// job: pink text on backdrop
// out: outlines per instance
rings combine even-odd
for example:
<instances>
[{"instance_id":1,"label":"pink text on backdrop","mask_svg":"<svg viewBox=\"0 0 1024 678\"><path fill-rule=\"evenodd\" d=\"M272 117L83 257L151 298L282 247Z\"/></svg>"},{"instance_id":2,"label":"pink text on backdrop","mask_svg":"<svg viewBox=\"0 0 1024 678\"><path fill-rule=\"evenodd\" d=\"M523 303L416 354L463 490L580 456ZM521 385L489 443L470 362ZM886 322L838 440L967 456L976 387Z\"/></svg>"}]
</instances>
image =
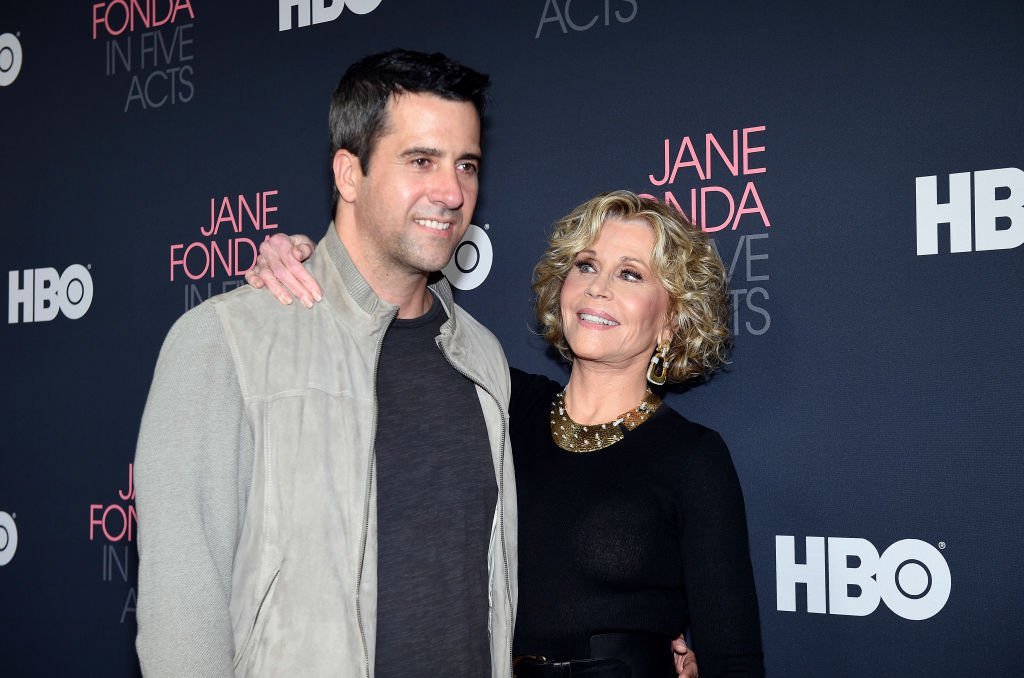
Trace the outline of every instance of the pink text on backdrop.
<instances>
[{"instance_id":1,"label":"pink text on backdrop","mask_svg":"<svg viewBox=\"0 0 1024 678\"><path fill-rule=\"evenodd\" d=\"M177 272L182 272L190 281L214 277L219 273L231 276L243 275L255 263L257 248L254 239L247 237L235 237L223 242L212 240L199 240L189 243L178 243L170 245L170 280L174 281ZM200 233L207 238L212 238L224 231L239 234L247 230L258 232L277 229L279 224L269 221L278 208L272 201L278 194L278 190L268 190L255 193L251 198L243 194L210 198L209 225L199 227Z\"/></svg>"},{"instance_id":2,"label":"pink text on backdrop","mask_svg":"<svg viewBox=\"0 0 1024 678\"><path fill-rule=\"evenodd\" d=\"M97 39L100 25L107 35L113 37L127 32L132 33L137 26L145 28L156 28L177 21L179 12L187 12L191 19L196 18L189 0L112 0L108 2L94 3L92 7L92 39Z\"/></svg>"},{"instance_id":3,"label":"pink text on backdrop","mask_svg":"<svg viewBox=\"0 0 1024 678\"><path fill-rule=\"evenodd\" d=\"M673 155L673 140L665 138L662 157L663 167L660 178L652 173L647 176L653 186L673 186L682 171L691 183L742 177L761 174L767 171L756 154L765 152L766 148L756 137L767 129L764 125L731 130L731 138L724 141L711 132L705 134L700 153L689 135L681 139ZM688 216L706 231L736 230L745 215L758 215L763 226L768 229L771 224L754 181L747 179L737 199L738 190L721 185L690 186L688 203L676 195L680 192L665 189L663 195L655 196Z\"/></svg>"},{"instance_id":4,"label":"pink text on backdrop","mask_svg":"<svg viewBox=\"0 0 1024 678\"><path fill-rule=\"evenodd\" d=\"M128 479L126 489L118 491L118 497L123 501L133 502L126 506L118 503L104 504L90 504L89 533L89 540L94 541L96 534L96 528L99 527L105 539L113 544L125 540L132 542L137 528L137 517L134 503L135 493L133 474L133 464L128 464Z\"/></svg>"}]
</instances>

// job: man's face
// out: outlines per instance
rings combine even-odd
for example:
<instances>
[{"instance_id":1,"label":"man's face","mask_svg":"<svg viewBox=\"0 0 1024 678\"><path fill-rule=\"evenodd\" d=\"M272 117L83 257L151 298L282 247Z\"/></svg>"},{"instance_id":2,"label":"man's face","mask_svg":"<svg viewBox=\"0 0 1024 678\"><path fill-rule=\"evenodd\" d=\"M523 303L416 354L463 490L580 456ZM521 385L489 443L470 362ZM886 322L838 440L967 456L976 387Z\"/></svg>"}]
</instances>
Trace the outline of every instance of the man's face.
<instances>
[{"instance_id":1,"label":"man's face","mask_svg":"<svg viewBox=\"0 0 1024 678\"><path fill-rule=\"evenodd\" d=\"M384 133L377 141L366 175L360 175L354 208L356 224L366 255L378 269L393 272L434 272L446 265L469 225L477 199L480 156L480 119L472 103L449 101L433 95L405 93L389 100Z\"/></svg>"}]
</instances>

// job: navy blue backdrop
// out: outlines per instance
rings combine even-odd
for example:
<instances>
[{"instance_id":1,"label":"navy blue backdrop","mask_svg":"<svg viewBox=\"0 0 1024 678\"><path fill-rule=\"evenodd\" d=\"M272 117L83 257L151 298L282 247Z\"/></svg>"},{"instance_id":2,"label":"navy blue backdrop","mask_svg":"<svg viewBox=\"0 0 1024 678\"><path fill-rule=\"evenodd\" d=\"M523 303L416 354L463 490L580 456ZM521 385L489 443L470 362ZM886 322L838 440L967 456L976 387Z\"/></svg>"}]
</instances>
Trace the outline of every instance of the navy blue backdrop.
<instances>
[{"instance_id":1,"label":"navy blue backdrop","mask_svg":"<svg viewBox=\"0 0 1024 678\"><path fill-rule=\"evenodd\" d=\"M7 285L8 321L2 328L4 434L0 459L0 675L134 675L135 528L130 471L138 425L160 342L174 318L209 295L233 288L252 260L252 245L276 230L321 236L331 215L326 120L329 95L345 67L360 55L396 46L444 52L493 76L493 99L485 130L485 158L475 244L460 248L459 300L499 336L513 365L559 377L566 372L531 332L529 277L549 223L597 191L625 187L674 203L710 231L731 274L736 338L732 365L708 383L669 396L671 406L724 434L744 485L769 673L781 676L1014 675L1022 638L1024 471L1019 460L1024 378L1024 97L1024 5L1015 2L779 3L624 0L536 0L517 2L371 0L235 3L200 0L88 1L55 3L7 2L0 9L0 201L5 236L0 261Z\"/></svg>"}]
</instances>

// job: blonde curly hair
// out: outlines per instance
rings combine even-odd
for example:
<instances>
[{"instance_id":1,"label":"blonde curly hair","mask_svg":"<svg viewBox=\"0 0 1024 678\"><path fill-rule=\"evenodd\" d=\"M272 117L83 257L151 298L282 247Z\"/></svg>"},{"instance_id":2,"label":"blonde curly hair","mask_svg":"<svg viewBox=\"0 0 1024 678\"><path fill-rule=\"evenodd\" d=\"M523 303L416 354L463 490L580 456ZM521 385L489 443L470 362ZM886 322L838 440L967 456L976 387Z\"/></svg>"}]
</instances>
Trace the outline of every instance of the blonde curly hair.
<instances>
[{"instance_id":1,"label":"blonde curly hair","mask_svg":"<svg viewBox=\"0 0 1024 678\"><path fill-rule=\"evenodd\" d=\"M582 204L554 224L547 249L534 269L532 288L536 296L536 314L543 337L571 362L573 355L564 335L560 307L560 296L564 281L574 264L577 254L596 241L603 226L609 219L645 223L653 229L655 240L651 261L652 270L669 294L673 331L668 352L668 380L677 383L709 374L726 362L731 343L728 284L725 269L708 236L679 212L656 200L639 196L629 191L620 190L598 195Z\"/></svg>"}]
</instances>

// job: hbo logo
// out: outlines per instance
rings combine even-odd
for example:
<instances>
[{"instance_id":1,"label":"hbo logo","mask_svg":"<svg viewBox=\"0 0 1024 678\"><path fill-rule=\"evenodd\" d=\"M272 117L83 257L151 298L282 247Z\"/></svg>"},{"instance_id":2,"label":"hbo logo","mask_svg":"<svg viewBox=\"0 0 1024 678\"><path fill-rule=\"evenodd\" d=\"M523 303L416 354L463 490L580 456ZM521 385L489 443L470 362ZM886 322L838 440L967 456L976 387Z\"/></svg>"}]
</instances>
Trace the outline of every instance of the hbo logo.
<instances>
[{"instance_id":1,"label":"hbo logo","mask_svg":"<svg viewBox=\"0 0 1024 678\"><path fill-rule=\"evenodd\" d=\"M21 68L22 62L22 50L20 42L15 34L8 33L0 34L0 87L4 87L12 84L17 78Z\"/></svg>"},{"instance_id":2,"label":"hbo logo","mask_svg":"<svg viewBox=\"0 0 1024 678\"><path fill-rule=\"evenodd\" d=\"M442 270L445 276L453 287L466 291L474 289L484 282L490 272L493 261L493 248L485 230L490 228L488 223L481 227L471 224L456 248L450 261Z\"/></svg>"},{"instance_id":3,"label":"hbo logo","mask_svg":"<svg viewBox=\"0 0 1024 678\"><path fill-rule=\"evenodd\" d=\"M76 264L69 266L61 275L53 268L30 269L23 271L9 271L9 305L8 324L19 323L19 307L23 312L23 322L40 322L53 320L59 312L71 319L81 318L89 309L93 298L93 282L89 272L83 265Z\"/></svg>"},{"instance_id":4,"label":"hbo logo","mask_svg":"<svg viewBox=\"0 0 1024 678\"><path fill-rule=\"evenodd\" d=\"M8 564L14 556L18 545L18 536L17 527L12 516L4 511L0 511L0 567Z\"/></svg>"},{"instance_id":5,"label":"hbo logo","mask_svg":"<svg viewBox=\"0 0 1024 678\"><path fill-rule=\"evenodd\" d=\"M825 537L806 537L805 563L796 563L794 536L776 536L777 609L781 611L796 611L796 584L806 584L807 612L825 614L827 598L829 614L863 616L873 613L882 600L895 614L906 619L921 620L932 617L944 607L951 592L951 576L949 568L941 553L927 542L907 538L893 544L880 555L873 545L865 539L831 537L827 539L827 566Z\"/></svg>"},{"instance_id":6,"label":"hbo logo","mask_svg":"<svg viewBox=\"0 0 1024 678\"><path fill-rule=\"evenodd\" d=\"M297 26L301 27L328 22L337 19L346 7L355 14L361 15L370 13L380 5L383 0L279 0L279 32L293 29L292 19L293 9L297 10Z\"/></svg>"},{"instance_id":7,"label":"hbo logo","mask_svg":"<svg viewBox=\"0 0 1024 678\"><path fill-rule=\"evenodd\" d=\"M937 176L916 177L917 256L939 254L939 230L948 224L950 253L1014 249L1024 244L1024 171L1018 168L1009 167L975 172L967 172L948 175L948 202L939 202Z\"/></svg>"}]
</instances>

